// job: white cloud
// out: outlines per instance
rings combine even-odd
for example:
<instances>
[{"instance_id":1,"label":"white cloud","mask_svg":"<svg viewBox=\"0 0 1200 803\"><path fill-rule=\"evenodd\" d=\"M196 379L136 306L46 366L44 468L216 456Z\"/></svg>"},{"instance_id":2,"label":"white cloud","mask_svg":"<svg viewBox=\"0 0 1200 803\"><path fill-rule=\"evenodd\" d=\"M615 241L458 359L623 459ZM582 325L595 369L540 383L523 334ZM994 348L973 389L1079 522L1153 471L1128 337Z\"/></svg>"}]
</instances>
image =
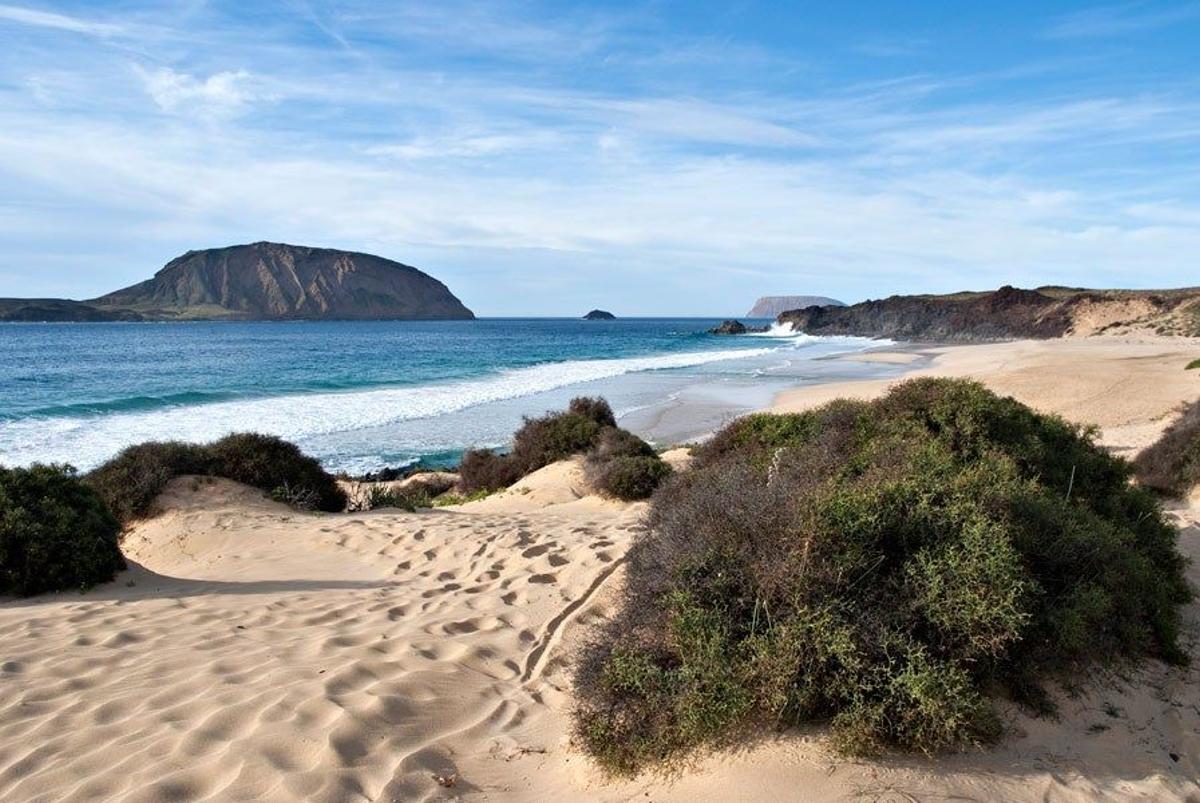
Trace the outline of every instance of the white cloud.
<instances>
[{"instance_id":1,"label":"white cloud","mask_svg":"<svg viewBox=\"0 0 1200 803\"><path fill-rule=\"evenodd\" d=\"M502 154L550 147L561 141L561 137L552 131L531 131L511 134L496 133L488 134L454 134L441 137L418 137L403 143L371 146L365 149L367 154L408 160L488 157Z\"/></svg>"},{"instance_id":2,"label":"white cloud","mask_svg":"<svg viewBox=\"0 0 1200 803\"><path fill-rule=\"evenodd\" d=\"M1200 18L1200 3L1191 2L1173 6L1153 5L1135 2L1118 5L1099 6L1062 15L1054 19L1045 32L1045 37L1057 39L1096 38L1118 36L1156 29Z\"/></svg>"},{"instance_id":3,"label":"white cloud","mask_svg":"<svg viewBox=\"0 0 1200 803\"><path fill-rule=\"evenodd\" d=\"M235 115L246 109L250 103L259 97L250 84L252 75L244 70L217 72L203 79L165 67L150 71L138 69L146 91L162 111L170 113L184 113L207 117L226 117Z\"/></svg>"},{"instance_id":4,"label":"white cloud","mask_svg":"<svg viewBox=\"0 0 1200 803\"><path fill-rule=\"evenodd\" d=\"M7 21L30 26L48 28L103 37L112 36L122 33L124 29L121 25L87 20L82 18L20 6L0 5L0 21Z\"/></svg>"}]
</instances>

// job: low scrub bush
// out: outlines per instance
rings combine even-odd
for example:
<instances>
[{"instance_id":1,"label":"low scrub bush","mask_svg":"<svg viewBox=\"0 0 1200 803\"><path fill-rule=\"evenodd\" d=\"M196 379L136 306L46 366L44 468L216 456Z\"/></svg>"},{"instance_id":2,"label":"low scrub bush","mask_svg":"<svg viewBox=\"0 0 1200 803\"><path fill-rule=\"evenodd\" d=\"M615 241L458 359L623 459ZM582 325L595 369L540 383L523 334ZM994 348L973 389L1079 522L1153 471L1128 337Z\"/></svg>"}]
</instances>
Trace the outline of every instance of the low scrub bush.
<instances>
[{"instance_id":1,"label":"low scrub bush","mask_svg":"<svg viewBox=\"0 0 1200 803\"><path fill-rule=\"evenodd\" d=\"M1200 359L1195 359L1188 363L1184 370L1189 370L1200 369Z\"/></svg>"},{"instance_id":2,"label":"low scrub bush","mask_svg":"<svg viewBox=\"0 0 1200 803\"><path fill-rule=\"evenodd\" d=\"M569 413L581 416L590 420L602 427L616 427L616 421L615 416L607 400L601 397L576 397L569 402L568 409Z\"/></svg>"},{"instance_id":3,"label":"low scrub bush","mask_svg":"<svg viewBox=\"0 0 1200 803\"><path fill-rule=\"evenodd\" d=\"M169 481L178 476L192 474L202 475L210 473L211 456L203 446L181 442L170 441L166 442L147 442L126 448L116 456L85 476L85 482L97 492L118 520L125 523L145 517L149 514L154 501Z\"/></svg>"},{"instance_id":4,"label":"low scrub bush","mask_svg":"<svg viewBox=\"0 0 1200 803\"><path fill-rule=\"evenodd\" d=\"M526 418L522 426L515 434L511 450L503 455L484 448L469 450L464 454L459 470L461 487L465 494L499 490L510 486L523 477L549 464L589 450L595 445L604 429L615 427L615 418L609 404L602 398L578 397L571 400L567 411L550 413L538 418Z\"/></svg>"},{"instance_id":5,"label":"low scrub bush","mask_svg":"<svg viewBox=\"0 0 1200 803\"><path fill-rule=\"evenodd\" d=\"M524 476L552 463L587 451L594 446L604 427L591 418L573 412L560 412L533 419L527 419L515 435L509 458L519 467Z\"/></svg>"},{"instance_id":6,"label":"low scrub bush","mask_svg":"<svg viewBox=\"0 0 1200 803\"><path fill-rule=\"evenodd\" d=\"M1084 664L1152 656L1178 662L1179 607L1190 598L1173 531L1152 495L1130 484L1131 466L1096 447L1090 431L1044 415L968 381L923 379L904 383L875 403L838 402L795 416L754 416L734 422L701 449L693 466L669 479L652 498L649 527L631 549L623 611L586 653L577 678L576 735L603 767L621 774L737 738L748 729L817 721L830 722L835 745L848 753L867 754L893 748L930 752L990 741L999 733L990 698L1001 690L1030 704L1044 704L1043 683Z\"/></svg>"},{"instance_id":7,"label":"low scrub bush","mask_svg":"<svg viewBox=\"0 0 1200 803\"><path fill-rule=\"evenodd\" d=\"M499 454L489 449L471 449L464 453L459 467L460 485L466 495L482 492L487 493L507 488L522 477L523 473L520 466L506 454Z\"/></svg>"},{"instance_id":8,"label":"low scrub bush","mask_svg":"<svg viewBox=\"0 0 1200 803\"><path fill-rule=\"evenodd\" d=\"M260 488L276 499L306 509L341 511L346 505L345 495L334 478L322 469L318 461L302 453L295 445L276 437L254 433L238 433L205 445L176 442L149 442L130 447L84 477L84 481L96 491L116 517L124 524L149 516L154 500L173 477L191 474L220 476Z\"/></svg>"},{"instance_id":9,"label":"low scrub bush","mask_svg":"<svg viewBox=\"0 0 1200 803\"><path fill-rule=\"evenodd\" d=\"M433 502L424 489L418 487L406 488L391 488L380 486L372 486L367 493L365 509L395 508L412 512L420 508L428 508L433 506Z\"/></svg>"},{"instance_id":10,"label":"low scrub bush","mask_svg":"<svg viewBox=\"0 0 1200 803\"><path fill-rule=\"evenodd\" d=\"M671 469L644 440L627 431L611 427L602 431L595 446L588 452L585 470L589 483L602 495L626 501L633 501L649 498L665 477L671 473Z\"/></svg>"},{"instance_id":11,"label":"low scrub bush","mask_svg":"<svg viewBox=\"0 0 1200 803\"><path fill-rule=\"evenodd\" d=\"M482 500L492 495L495 491L482 490L467 494L446 493L435 498L432 502L432 506L438 508L460 505Z\"/></svg>"},{"instance_id":12,"label":"low scrub bush","mask_svg":"<svg viewBox=\"0 0 1200 803\"><path fill-rule=\"evenodd\" d=\"M635 501L649 498L663 481L671 472L671 467L656 455L646 456L631 456L623 455L601 462L592 462L588 464L588 476L590 484L602 495L626 501Z\"/></svg>"},{"instance_id":13,"label":"low scrub bush","mask_svg":"<svg viewBox=\"0 0 1200 803\"><path fill-rule=\"evenodd\" d=\"M641 438L626 430L610 427L601 431L593 447L587 454L590 461L602 462L621 457L655 457L656 453L653 448Z\"/></svg>"},{"instance_id":14,"label":"low scrub bush","mask_svg":"<svg viewBox=\"0 0 1200 803\"><path fill-rule=\"evenodd\" d=\"M256 433L236 433L224 437L208 445L207 450L211 458L209 473L259 488L271 493L278 491L308 497L307 509L335 512L345 509L346 497L335 478L324 470L316 459L306 455L295 445L278 437Z\"/></svg>"},{"instance_id":15,"label":"low scrub bush","mask_svg":"<svg viewBox=\"0 0 1200 803\"><path fill-rule=\"evenodd\" d=\"M1182 496L1187 494L1200 483L1200 400L1187 406L1156 442L1139 453L1135 460L1138 481L1143 485L1170 496Z\"/></svg>"},{"instance_id":16,"label":"low scrub bush","mask_svg":"<svg viewBox=\"0 0 1200 803\"><path fill-rule=\"evenodd\" d=\"M586 470L591 483L600 492L611 497L628 500L647 498L671 470L645 441L615 426L615 417L607 401L601 398L580 397L572 400L567 411L550 413L538 418L527 419L515 435L511 451L505 454L481 449L470 450L464 454L459 470L461 491L468 495L490 493L510 486L523 477L549 464L579 454L587 455Z\"/></svg>"},{"instance_id":17,"label":"low scrub bush","mask_svg":"<svg viewBox=\"0 0 1200 803\"><path fill-rule=\"evenodd\" d=\"M35 465L29 468L0 469L0 594L26 596L45 592L75 589L81 590L110 580L126 565L118 546L120 526L96 492L80 481L73 469L67 466Z\"/></svg>"}]
</instances>

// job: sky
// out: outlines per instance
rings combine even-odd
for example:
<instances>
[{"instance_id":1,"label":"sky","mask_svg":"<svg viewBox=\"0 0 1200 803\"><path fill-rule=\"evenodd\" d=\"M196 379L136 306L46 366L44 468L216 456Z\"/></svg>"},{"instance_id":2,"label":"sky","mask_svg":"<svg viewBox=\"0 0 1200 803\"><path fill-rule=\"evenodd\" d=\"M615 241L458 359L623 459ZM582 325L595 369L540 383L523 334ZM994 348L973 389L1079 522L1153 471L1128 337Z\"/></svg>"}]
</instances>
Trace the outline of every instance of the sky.
<instances>
[{"instance_id":1,"label":"sky","mask_svg":"<svg viewBox=\"0 0 1200 803\"><path fill-rule=\"evenodd\" d=\"M822 294L851 302L893 294L1018 286L1162 287L1200 284L1200 2L1057 3L857 2L355 2L0 2L0 296L88 298L142 280L183 251L263 240L366 251L419 267L442 280L479 315L578 315L596 306L624 315L741 315L760 294Z\"/></svg>"}]
</instances>

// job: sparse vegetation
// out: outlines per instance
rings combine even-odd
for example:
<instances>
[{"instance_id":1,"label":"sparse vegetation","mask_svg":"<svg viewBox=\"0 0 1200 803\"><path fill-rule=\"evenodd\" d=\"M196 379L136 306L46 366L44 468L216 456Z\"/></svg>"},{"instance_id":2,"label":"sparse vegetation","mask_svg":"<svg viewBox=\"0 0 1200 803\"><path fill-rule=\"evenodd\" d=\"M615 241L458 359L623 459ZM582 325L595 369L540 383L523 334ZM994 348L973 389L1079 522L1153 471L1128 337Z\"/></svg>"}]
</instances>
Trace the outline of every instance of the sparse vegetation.
<instances>
[{"instance_id":1,"label":"sparse vegetation","mask_svg":"<svg viewBox=\"0 0 1200 803\"><path fill-rule=\"evenodd\" d=\"M1200 483L1200 400L1186 406L1178 417L1155 443L1141 452L1136 458L1137 478L1142 485L1169 496L1182 496L1187 494Z\"/></svg>"},{"instance_id":2,"label":"sparse vegetation","mask_svg":"<svg viewBox=\"0 0 1200 803\"><path fill-rule=\"evenodd\" d=\"M646 456L634 456L622 455L603 462L589 462L588 477L593 487L604 496L627 501L635 501L649 498L661 483L671 472L671 467L656 455Z\"/></svg>"},{"instance_id":3,"label":"sparse vegetation","mask_svg":"<svg viewBox=\"0 0 1200 803\"><path fill-rule=\"evenodd\" d=\"M624 610L586 655L578 676L577 736L604 768L622 774L735 739L749 729L821 720L830 723L835 745L846 753L869 754L892 748L931 752L989 741L999 733L990 697L1001 691L1033 706L1046 705L1042 684L1078 665L1151 656L1178 662L1179 606L1190 598L1175 535L1152 495L1128 483L1133 468L1093 445L1093 432L1044 415L968 381L923 379L907 382L873 403L839 402L795 416L753 416L735 422L698 450L693 467L669 480L653 497L649 529L631 550Z\"/></svg>"},{"instance_id":4,"label":"sparse vegetation","mask_svg":"<svg viewBox=\"0 0 1200 803\"><path fill-rule=\"evenodd\" d=\"M1188 363L1184 370L1189 370L1200 369L1200 359L1195 359Z\"/></svg>"},{"instance_id":5,"label":"sparse vegetation","mask_svg":"<svg viewBox=\"0 0 1200 803\"><path fill-rule=\"evenodd\" d=\"M433 500L433 507L446 507L460 505L478 501L487 498L495 493L494 491L482 490L467 494L459 494L449 493L441 495Z\"/></svg>"},{"instance_id":6,"label":"sparse vegetation","mask_svg":"<svg viewBox=\"0 0 1200 803\"><path fill-rule=\"evenodd\" d=\"M576 397L569 402L568 412L588 419L603 427L616 427L616 421L615 416L607 400L601 397Z\"/></svg>"},{"instance_id":7,"label":"sparse vegetation","mask_svg":"<svg viewBox=\"0 0 1200 803\"><path fill-rule=\"evenodd\" d=\"M149 514L152 504L168 482L175 477L189 474L200 475L210 474L211 456L203 446L175 441L148 442L129 447L84 477L84 481L96 491L119 521L126 523L142 518Z\"/></svg>"},{"instance_id":8,"label":"sparse vegetation","mask_svg":"<svg viewBox=\"0 0 1200 803\"><path fill-rule=\"evenodd\" d=\"M520 479L523 475L521 467L508 454L500 454L488 449L471 449L464 453L459 467L460 485L465 494L494 492L508 487Z\"/></svg>"},{"instance_id":9,"label":"sparse vegetation","mask_svg":"<svg viewBox=\"0 0 1200 803\"><path fill-rule=\"evenodd\" d=\"M79 480L70 466L35 465L29 468L0 468L0 594L27 596L50 591L81 590L110 580L126 565L118 546L119 524L96 493Z\"/></svg>"},{"instance_id":10,"label":"sparse vegetation","mask_svg":"<svg viewBox=\"0 0 1200 803\"><path fill-rule=\"evenodd\" d=\"M589 482L602 495L626 501L633 501L649 498L660 484L671 472L670 466L664 462L649 444L627 431L615 428L609 428L603 431L596 444L587 454L586 471Z\"/></svg>"},{"instance_id":11,"label":"sparse vegetation","mask_svg":"<svg viewBox=\"0 0 1200 803\"><path fill-rule=\"evenodd\" d=\"M220 476L260 488L276 499L305 509L340 511L346 507L345 495L331 475L324 471L315 459L305 455L293 444L276 437L254 433L237 433L205 445L176 442L149 442L130 447L84 477L84 481L96 491L120 522L127 524L148 515L155 499L172 478L190 474Z\"/></svg>"},{"instance_id":12,"label":"sparse vegetation","mask_svg":"<svg viewBox=\"0 0 1200 803\"><path fill-rule=\"evenodd\" d=\"M608 402L601 398L580 397L572 399L566 412L549 413L539 418L527 419L515 435L511 451L505 454L479 449L470 450L464 454L459 470L461 488L467 495L494 491L509 487L523 477L549 464L575 455L586 454L589 479L600 492L619 499L640 499L648 497L670 470L644 441L632 434L615 426L615 417Z\"/></svg>"},{"instance_id":13,"label":"sparse vegetation","mask_svg":"<svg viewBox=\"0 0 1200 803\"><path fill-rule=\"evenodd\" d=\"M419 488L407 489L389 488L378 486L373 486L370 491L368 497L368 509L395 508L412 512L420 508L429 508L433 506L433 501L423 489Z\"/></svg>"}]
</instances>

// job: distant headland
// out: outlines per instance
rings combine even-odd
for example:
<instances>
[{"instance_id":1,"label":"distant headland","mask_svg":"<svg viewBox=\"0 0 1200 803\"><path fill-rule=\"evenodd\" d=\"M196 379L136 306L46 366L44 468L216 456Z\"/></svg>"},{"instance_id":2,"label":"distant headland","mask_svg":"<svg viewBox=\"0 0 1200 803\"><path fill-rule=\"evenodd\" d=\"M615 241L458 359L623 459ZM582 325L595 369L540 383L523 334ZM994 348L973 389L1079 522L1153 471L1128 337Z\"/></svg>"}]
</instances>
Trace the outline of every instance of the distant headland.
<instances>
[{"instance_id":1,"label":"distant headland","mask_svg":"<svg viewBox=\"0 0 1200 803\"><path fill-rule=\"evenodd\" d=\"M428 320L474 319L474 314L438 280L413 267L365 253L264 242L188 252L172 260L148 280L91 300L0 298L0 321L73 321L266 320L303 320L326 319L388 320L397 319Z\"/></svg>"},{"instance_id":2,"label":"distant headland","mask_svg":"<svg viewBox=\"0 0 1200 803\"><path fill-rule=\"evenodd\" d=\"M810 306L781 313L777 320L805 333L816 335L853 335L919 342L959 342L1055 338L1067 336L1152 334L1157 335L1200 336L1200 288L1188 288L1171 290L1097 290L1048 286L1030 290L1005 286L994 291L928 295L893 296L846 306Z\"/></svg>"},{"instance_id":3,"label":"distant headland","mask_svg":"<svg viewBox=\"0 0 1200 803\"><path fill-rule=\"evenodd\" d=\"M812 295L781 295L779 296L764 296L759 298L746 316L750 318L774 318L787 311L805 308L812 306L844 306L844 302L829 297Z\"/></svg>"}]
</instances>

